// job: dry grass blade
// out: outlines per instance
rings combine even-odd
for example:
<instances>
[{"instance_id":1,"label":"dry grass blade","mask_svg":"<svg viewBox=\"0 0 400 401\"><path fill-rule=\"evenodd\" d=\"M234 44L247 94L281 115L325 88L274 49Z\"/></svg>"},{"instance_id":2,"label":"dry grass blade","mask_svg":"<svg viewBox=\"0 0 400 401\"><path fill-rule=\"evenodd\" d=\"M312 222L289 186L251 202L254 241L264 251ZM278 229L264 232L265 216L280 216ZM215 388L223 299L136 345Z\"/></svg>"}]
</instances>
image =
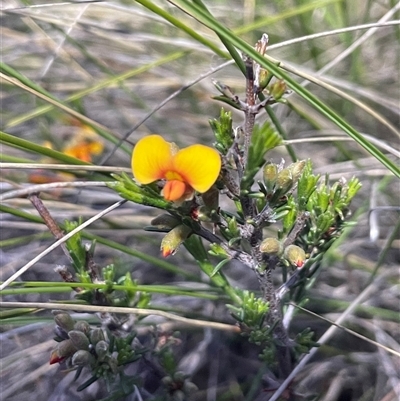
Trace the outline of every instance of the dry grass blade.
<instances>
[{"instance_id":1,"label":"dry grass blade","mask_svg":"<svg viewBox=\"0 0 400 401\"><path fill-rule=\"evenodd\" d=\"M55 170L78 171L103 172L109 172L113 173L118 172L125 172L130 173L131 169L126 167L110 166L86 165L78 166L66 164L57 164L35 163L6 163L0 162L0 168L5 169L34 169Z\"/></svg>"},{"instance_id":2,"label":"dry grass blade","mask_svg":"<svg viewBox=\"0 0 400 401\"><path fill-rule=\"evenodd\" d=\"M113 136L118 138L118 135L112 132L106 127L91 119L78 112L63 104L45 95L26 85L22 83L16 79L8 76L6 74L0 73L0 77L6 81L11 83L27 92L31 93L37 97L42 99L56 107L64 111L68 114L89 125L97 128L103 131L107 132Z\"/></svg>"},{"instance_id":3,"label":"dry grass blade","mask_svg":"<svg viewBox=\"0 0 400 401\"><path fill-rule=\"evenodd\" d=\"M9 308L30 307L39 309L60 310L99 313L112 313L131 314L148 316L151 315L155 315L163 317L170 320L174 320L192 326L214 329L236 333L240 332L239 326L188 318L187 318L159 310L138 308L119 307L99 306L90 305L70 304L49 303L1 302L0 303L0 307Z\"/></svg>"},{"instance_id":4,"label":"dry grass blade","mask_svg":"<svg viewBox=\"0 0 400 401\"><path fill-rule=\"evenodd\" d=\"M339 327L341 327L343 322L351 316L357 306L372 295L379 289L378 286L379 282L383 280L385 276L380 276L375 280L359 294L349 306L325 333L318 340L318 344L322 345L328 342L336 332ZM290 374L279 387L270 399L269 401L277 401L300 371L301 371L312 357L318 352L318 348L313 348L308 354L304 356ZM396 355L398 354L395 350Z\"/></svg>"},{"instance_id":5,"label":"dry grass blade","mask_svg":"<svg viewBox=\"0 0 400 401\"><path fill-rule=\"evenodd\" d=\"M358 39L353 43L344 51L341 53L317 72L317 75L323 75L327 71L344 59L355 52L353 51L362 44L378 31L378 26L371 28ZM399 2L391 8L378 22L379 25L386 22L395 15L398 10L400 10L400 2ZM306 86L307 82L304 83Z\"/></svg>"},{"instance_id":6,"label":"dry grass blade","mask_svg":"<svg viewBox=\"0 0 400 401\"><path fill-rule=\"evenodd\" d=\"M39 261L44 257L77 233L81 231L90 225L94 222L126 202L127 201L123 200L117 202L94 216L71 231L62 238L58 240L52 245L31 260L27 264L22 267L8 279L3 282L0 286L0 291L1 291L14 281L31 267Z\"/></svg>"},{"instance_id":7,"label":"dry grass blade","mask_svg":"<svg viewBox=\"0 0 400 401\"><path fill-rule=\"evenodd\" d=\"M393 124L383 116L367 105L346 92L342 91L318 78L313 75L310 75L295 68L281 63L281 67L287 71L306 79L306 83L313 83L339 96L344 99L349 101L357 106L361 109L365 111L387 128L400 139L400 130Z\"/></svg>"},{"instance_id":8,"label":"dry grass blade","mask_svg":"<svg viewBox=\"0 0 400 401\"><path fill-rule=\"evenodd\" d=\"M74 182L58 182L46 184L31 185L31 186L21 189L10 191L0 195L0 201L27 196L34 193L41 192L51 191L55 189L68 188L78 188L101 187L107 187L107 182L102 182L98 181L94 182L82 182L76 181Z\"/></svg>"},{"instance_id":9,"label":"dry grass blade","mask_svg":"<svg viewBox=\"0 0 400 401\"><path fill-rule=\"evenodd\" d=\"M367 342L400 358L400 352L399 352L384 345L376 341L374 341L365 336L362 335L338 323L324 317L307 309L295 304L291 303L290 305L291 305L309 314L329 323L331 326L335 326L358 338L362 339L363 341Z\"/></svg>"}]
</instances>

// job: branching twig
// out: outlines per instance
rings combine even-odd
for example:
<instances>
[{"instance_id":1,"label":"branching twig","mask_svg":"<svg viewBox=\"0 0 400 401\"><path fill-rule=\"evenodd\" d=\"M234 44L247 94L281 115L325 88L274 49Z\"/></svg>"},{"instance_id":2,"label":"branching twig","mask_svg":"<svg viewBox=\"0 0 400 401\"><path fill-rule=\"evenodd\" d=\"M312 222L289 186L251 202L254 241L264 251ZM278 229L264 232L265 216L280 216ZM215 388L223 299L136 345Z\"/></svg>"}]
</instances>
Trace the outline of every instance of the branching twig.
<instances>
[{"instance_id":1,"label":"branching twig","mask_svg":"<svg viewBox=\"0 0 400 401\"><path fill-rule=\"evenodd\" d=\"M49 229L52 234L57 240L61 239L64 235L63 231L60 228L57 223L53 218L48 210L45 206L40 198L39 199L38 193L34 193L30 195L29 194L28 198L36 209L46 225ZM64 253L71 262L73 261L64 243L62 242L61 247Z\"/></svg>"},{"instance_id":2,"label":"branching twig","mask_svg":"<svg viewBox=\"0 0 400 401\"><path fill-rule=\"evenodd\" d=\"M250 57L246 56L244 58L246 70L246 100L247 106L245 112L244 135L244 148L243 163L245 167L248 159L248 154L250 145L251 137L253 132L255 120L255 115L252 108L255 104L256 94L255 96L254 82L253 61Z\"/></svg>"},{"instance_id":3,"label":"branching twig","mask_svg":"<svg viewBox=\"0 0 400 401\"><path fill-rule=\"evenodd\" d=\"M284 247L286 247L294 242L300 233L303 229L306 221L307 221L310 216L310 212L304 212L300 213L296 220L295 224L293 228L285 240L283 244Z\"/></svg>"}]
</instances>

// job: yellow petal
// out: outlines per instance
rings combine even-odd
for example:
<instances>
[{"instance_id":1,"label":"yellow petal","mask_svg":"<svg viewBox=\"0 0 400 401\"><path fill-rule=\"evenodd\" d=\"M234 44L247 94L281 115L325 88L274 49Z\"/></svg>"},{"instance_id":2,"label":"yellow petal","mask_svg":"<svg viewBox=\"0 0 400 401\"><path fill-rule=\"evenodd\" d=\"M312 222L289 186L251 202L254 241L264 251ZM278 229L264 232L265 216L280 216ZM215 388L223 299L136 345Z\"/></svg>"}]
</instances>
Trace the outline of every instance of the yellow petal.
<instances>
[{"instance_id":1,"label":"yellow petal","mask_svg":"<svg viewBox=\"0 0 400 401\"><path fill-rule=\"evenodd\" d=\"M104 146L102 142L98 141L94 141L89 144L89 148L90 152L94 155L100 155L102 152L104 148Z\"/></svg>"},{"instance_id":2,"label":"yellow petal","mask_svg":"<svg viewBox=\"0 0 400 401\"><path fill-rule=\"evenodd\" d=\"M157 180L165 178L165 172L172 169L172 163L171 144L167 142L159 135L149 135L139 140L134 148L132 156L132 169L135 179L142 184L148 184Z\"/></svg>"},{"instance_id":3,"label":"yellow petal","mask_svg":"<svg viewBox=\"0 0 400 401\"><path fill-rule=\"evenodd\" d=\"M197 191L204 194L215 182L219 174L221 167L221 159L219 153L212 148L198 144L180 150L173 159L173 170L183 177L184 181Z\"/></svg>"}]
</instances>

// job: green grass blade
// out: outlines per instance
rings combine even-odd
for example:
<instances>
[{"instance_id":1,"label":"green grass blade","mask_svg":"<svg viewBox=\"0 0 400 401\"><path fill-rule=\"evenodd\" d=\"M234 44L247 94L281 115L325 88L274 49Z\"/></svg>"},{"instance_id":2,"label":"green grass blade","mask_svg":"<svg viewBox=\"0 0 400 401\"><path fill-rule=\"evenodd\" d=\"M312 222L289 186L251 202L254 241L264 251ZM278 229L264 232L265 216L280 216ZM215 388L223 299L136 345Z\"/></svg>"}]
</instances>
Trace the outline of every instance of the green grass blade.
<instances>
[{"instance_id":1,"label":"green grass blade","mask_svg":"<svg viewBox=\"0 0 400 401\"><path fill-rule=\"evenodd\" d=\"M285 9L285 11L281 13L273 15L269 15L261 18L248 25L233 30L235 34L242 34L267 27L269 27L273 24L280 21L309 12L328 5L334 3L342 2L344 0L318 0L320 1L311 2L294 7Z\"/></svg>"},{"instance_id":2,"label":"green grass blade","mask_svg":"<svg viewBox=\"0 0 400 401\"><path fill-rule=\"evenodd\" d=\"M19 138L13 135L8 134L0 130L0 143L24 150L24 151L39 154L43 156L51 157L51 158L67 164L79 165L84 166L91 166L92 164L81 160L71 156L65 154L56 150L50 149L32 142L25 139Z\"/></svg>"},{"instance_id":3,"label":"green grass blade","mask_svg":"<svg viewBox=\"0 0 400 401\"><path fill-rule=\"evenodd\" d=\"M28 152L35 153L63 162L67 164L78 165L92 165L91 163L85 162L81 160L67 155L61 152L51 149L42 146L32 142L9 134L4 132L0 131L0 142L7 145L21 149Z\"/></svg>"},{"instance_id":4,"label":"green grass blade","mask_svg":"<svg viewBox=\"0 0 400 401\"><path fill-rule=\"evenodd\" d=\"M190 36L198 42L201 43L212 50L221 57L228 58L228 54L222 50L213 42L207 39L188 26L183 23L181 19L175 18L174 16L163 9L155 5L152 1L144 0L136 0L136 2L142 5L151 11L165 19L182 31Z\"/></svg>"},{"instance_id":5,"label":"green grass blade","mask_svg":"<svg viewBox=\"0 0 400 401\"><path fill-rule=\"evenodd\" d=\"M196 19L214 31L219 35L230 41L234 46L251 57L258 63L269 71L278 78L286 81L287 85L323 115L345 132L370 154L378 160L395 175L400 178L400 168L374 145L367 140L356 130L333 110L305 88L304 88L289 75L279 67L279 62L267 56L263 57L250 45L238 37L232 32L199 7L186 0L175 0L170 2L185 10Z\"/></svg>"}]
</instances>

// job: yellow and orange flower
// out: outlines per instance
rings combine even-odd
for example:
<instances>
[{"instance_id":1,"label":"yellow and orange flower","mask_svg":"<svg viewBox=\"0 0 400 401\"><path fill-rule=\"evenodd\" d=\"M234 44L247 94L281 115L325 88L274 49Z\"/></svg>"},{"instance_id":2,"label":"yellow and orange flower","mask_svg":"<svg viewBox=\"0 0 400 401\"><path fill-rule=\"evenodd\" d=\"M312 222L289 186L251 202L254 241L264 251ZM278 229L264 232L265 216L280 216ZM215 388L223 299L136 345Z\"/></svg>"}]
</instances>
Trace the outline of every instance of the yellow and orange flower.
<instances>
[{"instance_id":1,"label":"yellow and orange flower","mask_svg":"<svg viewBox=\"0 0 400 401\"><path fill-rule=\"evenodd\" d=\"M66 155L74 157L86 162L92 162L93 156L100 155L104 148L103 142L99 138L97 134L91 127L84 124L79 124L79 129L70 142L66 145L62 151Z\"/></svg>"},{"instance_id":2,"label":"yellow and orange flower","mask_svg":"<svg viewBox=\"0 0 400 401\"><path fill-rule=\"evenodd\" d=\"M100 155L104 149L104 145L101 139L93 129L77 120L74 119L67 122L76 127L71 131L73 132L68 141L64 145L61 152L69 156L91 163L94 156ZM74 175L67 173L53 173L49 171L42 170L38 170L29 174L29 182L39 184L41 184L62 181L72 181L76 178ZM50 149L54 149L53 143L49 141L46 141L41 145ZM49 163L49 162L53 163L54 160L44 157L41 162Z\"/></svg>"},{"instance_id":3,"label":"yellow and orange flower","mask_svg":"<svg viewBox=\"0 0 400 401\"><path fill-rule=\"evenodd\" d=\"M221 161L219 153L212 148L200 144L192 145L186 148L180 150L175 144L165 141L160 135L149 135L139 140L134 149L132 157L132 168L135 179L142 184L149 184L158 180L166 180L162 193L165 199L171 201L179 201L190 199L193 195L195 190L201 193L206 192L215 182L219 174L221 167Z\"/></svg>"}]
</instances>

